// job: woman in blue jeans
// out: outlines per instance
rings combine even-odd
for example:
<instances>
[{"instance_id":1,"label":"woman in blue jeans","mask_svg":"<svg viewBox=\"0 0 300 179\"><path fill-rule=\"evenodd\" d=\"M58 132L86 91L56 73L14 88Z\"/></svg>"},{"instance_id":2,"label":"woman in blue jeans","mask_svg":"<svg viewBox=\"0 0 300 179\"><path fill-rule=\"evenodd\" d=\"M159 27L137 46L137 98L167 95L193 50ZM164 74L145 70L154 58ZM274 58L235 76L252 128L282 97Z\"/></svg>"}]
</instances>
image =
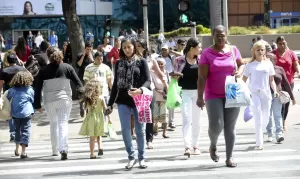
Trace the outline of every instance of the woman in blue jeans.
<instances>
[{"instance_id":1,"label":"woman in blue jeans","mask_svg":"<svg viewBox=\"0 0 300 179\"><path fill-rule=\"evenodd\" d=\"M283 120L281 112L282 110L282 106L283 106L279 99L280 98L275 98L273 97L270 111L270 115L269 122L266 129L268 134L268 141L271 142L273 141L273 124L272 120L274 115L275 128L275 132L276 140L279 143L283 141L284 141L283 131L282 120ZM286 76L286 74L283 68L276 65L276 56L270 53L266 55L271 61L274 65L275 73L274 79L277 87L277 92L284 91L288 92L291 98L293 105L297 104L296 103L291 87ZM274 93L272 89L272 94Z\"/></svg>"},{"instance_id":2,"label":"woman in blue jeans","mask_svg":"<svg viewBox=\"0 0 300 179\"><path fill-rule=\"evenodd\" d=\"M130 169L136 164L134 147L132 143L131 128L131 115L133 114L134 118L136 138L138 149L138 155L139 165L141 169L147 168L145 161L144 153L145 149L145 124L138 121L138 113L134 101L132 97L143 93L141 88L144 87L150 89L150 85L151 83L149 70L147 62L145 59L136 55L137 50L135 44L135 40L131 39L124 39L121 43L120 56L120 60L116 63L115 67L114 76L115 76L106 114L110 114L112 111L114 102L118 104L118 109L121 126L122 134L123 139L128 156L129 161L125 169Z\"/></svg>"}]
</instances>

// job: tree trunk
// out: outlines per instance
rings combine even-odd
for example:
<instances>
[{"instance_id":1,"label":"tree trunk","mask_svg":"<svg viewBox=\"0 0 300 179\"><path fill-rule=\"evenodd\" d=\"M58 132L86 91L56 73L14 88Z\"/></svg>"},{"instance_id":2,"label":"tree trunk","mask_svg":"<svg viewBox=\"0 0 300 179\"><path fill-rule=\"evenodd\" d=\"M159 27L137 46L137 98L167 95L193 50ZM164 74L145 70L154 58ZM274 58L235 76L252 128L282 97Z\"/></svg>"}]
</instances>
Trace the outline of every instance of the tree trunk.
<instances>
[{"instance_id":1,"label":"tree trunk","mask_svg":"<svg viewBox=\"0 0 300 179\"><path fill-rule=\"evenodd\" d=\"M72 65L75 69L76 66L77 60L77 55L82 52L83 52L84 48L84 42L82 29L79 18L76 13L76 0L62 0L62 5L63 13L65 20L68 34L72 50Z\"/></svg>"},{"instance_id":2,"label":"tree trunk","mask_svg":"<svg viewBox=\"0 0 300 179\"><path fill-rule=\"evenodd\" d=\"M221 0L209 0L210 19L211 25L211 30L213 30L217 25L221 25L223 24L222 21L222 5Z\"/></svg>"},{"instance_id":3,"label":"tree trunk","mask_svg":"<svg viewBox=\"0 0 300 179\"><path fill-rule=\"evenodd\" d=\"M72 65L76 70L77 56L78 54L83 52L84 48L84 42L81 24L79 18L76 13L76 0L62 0L62 7L68 34L71 46L72 52ZM74 100L78 99L77 92L75 84L71 81L72 93L72 99Z\"/></svg>"}]
</instances>

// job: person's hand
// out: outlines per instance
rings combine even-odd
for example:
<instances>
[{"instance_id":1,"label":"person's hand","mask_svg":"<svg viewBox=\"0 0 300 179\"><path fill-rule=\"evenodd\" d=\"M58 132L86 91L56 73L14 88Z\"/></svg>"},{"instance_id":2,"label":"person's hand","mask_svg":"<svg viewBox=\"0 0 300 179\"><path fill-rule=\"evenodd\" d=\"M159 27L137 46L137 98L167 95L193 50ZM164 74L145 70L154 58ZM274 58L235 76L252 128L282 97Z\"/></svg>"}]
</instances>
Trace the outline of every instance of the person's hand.
<instances>
[{"instance_id":1,"label":"person's hand","mask_svg":"<svg viewBox=\"0 0 300 179\"><path fill-rule=\"evenodd\" d=\"M200 109L201 108L202 111L203 109L203 108L205 105L204 99L202 98L198 98L197 101L197 105Z\"/></svg>"},{"instance_id":2,"label":"person's hand","mask_svg":"<svg viewBox=\"0 0 300 179\"><path fill-rule=\"evenodd\" d=\"M129 96L133 97L138 95L142 93L141 89L135 88L131 88L128 92Z\"/></svg>"},{"instance_id":3,"label":"person's hand","mask_svg":"<svg viewBox=\"0 0 300 179\"><path fill-rule=\"evenodd\" d=\"M110 115L113 111L113 107L112 106L108 106L105 112L106 117L107 116Z\"/></svg>"},{"instance_id":4,"label":"person's hand","mask_svg":"<svg viewBox=\"0 0 300 179\"><path fill-rule=\"evenodd\" d=\"M279 93L275 92L274 94L274 98L278 98L279 97Z\"/></svg>"},{"instance_id":5,"label":"person's hand","mask_svg":"<svg viewBox=\"0 0 300 179\"><path fill-rule=\"evenodd\" d=\"M41 113L45 112L44 111L44 109L40 108L36 110L39 111Z\"/></svg>"},{"instance_id":6,"label":"person's hand","mask_svg":"<svg viewBox=\"0 0 300 179\"><path fill-rule=\"evenodd\" d=\"M234 75L236 78L240 78L242 76L237 70L234 74Z\"/></svg>"},{"instance_id":7,"label":"person's hand","mask_svg":"<svg viewBox=\"0 0 300 179\"><path fill-rule=\"evenodd\" d=\"M296 100L292 100L292 104L295 105L296 104Z\"/></svg>"}]
</instances>

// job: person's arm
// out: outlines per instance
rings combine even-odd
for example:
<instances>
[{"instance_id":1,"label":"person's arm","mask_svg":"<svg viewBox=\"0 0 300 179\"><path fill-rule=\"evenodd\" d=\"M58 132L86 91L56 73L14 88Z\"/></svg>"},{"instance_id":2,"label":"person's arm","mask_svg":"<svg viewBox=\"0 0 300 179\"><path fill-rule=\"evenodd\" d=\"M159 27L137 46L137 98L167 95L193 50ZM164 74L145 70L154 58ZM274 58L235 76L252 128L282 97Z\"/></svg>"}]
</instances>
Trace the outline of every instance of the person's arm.
<instances>
[{"instance_id":1,"label":"person's arm","mask_svg":"<svg viewBox=\"0 0 300 179\"><path fill-rule=\"evenodd\" d=\"M72 82L76 85L77 89L80 89L78 88L83 87L83 85L78 76L73 67L69 65L68 69L69 71L69 77Z\"/></svg>"},{"instance_id":2,"label":"person's arm","mask_svg":"<svg viewBox=\"0 0 300 179\"><path fill-rule=\"evenodd\" d=\"M34 88L30 88L29 93L30 93L29 100L31 103L34 103L34 93L35 93L33 89Z\"/></svg>"},{"instance_id":3,"label":"person's arm","mask_svg":"<svg viewBox=\"0 0 300 179\"><path fill-rule=\"evenodd\" d=\"M251 62L249 64L245 65L245 70L243 74L242 80L246 83L248 78L249 78L251 71L250 73L249 65Z\"/></svg>"},{"instance_id":4,"label":"person's arm","mask_svg":"<svg viewBox=\"0 0 300 179\"><path fill-rule=\"evenodd\" d=\"M149 89L150 89L151 83L150 73L147 61L145 59L141 59L141 63L142 61L141 66L142 64L141 69L142 69L141 72L142 74L140 75L145 77L145 81L143 85L141 86Z\"/></svg>"},{"instance_id":5,"label":"person's arm","mask_svg":"<svg viewBox=\"0 0 300 179\"><path fill-rule=\"evenodd\" d=\"M238 69L235 73L236 78L237 77L241 77L244 71L245 65L242 59L242 57L239 51L235 46L233 52L235 53L234 55L236 59L235 58L237 65Z\"/></svg>"},{"instance_id":6,"label":"person's arm","mask_svg":"<svg viewBox=\"0 0 300 179\"><path fill-rule=\"evenodd\" d=\"M114 79L111 91L110 97L108 102L108 106L113 106L114 102L115 103L117 96L118 91L117 86L118 75L117 77L118 66L120 61L117 61L116 66L115 64Z\"/></svg>"},{"instance_id":7,"label":"person's arm","mask_svg":"<svg viewBox=\"0 0 300 179\"><path fill-rule=\"evenodd\" d=\"M44 79L43 78L43 70L40 70L37 76L36 81L36 85L34 87L35 94L34 95L34 101L33 103L34 109L41 109L41 100L43 84Z\"/></svg>"},{"instance_id":8,"label":"person's arm","mask_svg":"<svg viewBox=\"0 0 300 179\"><path fill-rule=\"evenodd\" d=\"M172 50L170 50L170 53L174 54L176 57L182 56L183 55L179 52Z\"/></svg>"},{"instance_id":9,"label":"person's arm","mask_svg":"<svg viewBox=\"0 0 300 179\"><path fill-rule=\"evenodd\" d=\"M106 78L109 88L112 89L112 72L110 68L108 68L106 72Z\"/></svg>"},{"instance_id":10,"label":"person's arm","mask_svg":"<svg viewBox=\"0 0 300 179\"><path fill-rule=\"evenodd\" d=\"M296 73L297 72L298 73L298 77L300 78L300 74L299 61L297 55L293 52L292 51L292 56L293 60L292 58L293 63L293 67Z\"/></svg>"},{"instance_id":11,"label":"person's arm","mask_svg":"<svg viewBox=\"0 0 300 179\"><path fill-rule=\"evenodd\" d=\"M198 67L198 83L197 81L198 89L198 99L199 99L203 100L203 96L205 87L206 87L206 83L208 75L209 69L209 65L207 64L200 64Z\"/></svg>"},{"instance_id":12,"label":"person's arm","mask_svg":"<svg viewBox=\"0 0 300 179\"><path fill-rule=\"evenodd\" d=\"M152 60L153 66L152 66L155 73L162 82L163 83L165 88L168 88L168 84L166 78L164 74L159 68L158 64L156 60Z\"/></svg>"},{"instance_id":13,"label":"person's arm","mask_svg":"<svg viewBox=\"0 0 300 179\"><path fill-rule=\"evenodd\" d=\"M103 109L104 113L105 112L107 108L106 104L103 97L102 99L101 97L101 102Z\"/></svg>"},{"instance_id":14,"label":"person's arm","mask_svg":"<svg viewBox=\"0 0 300 179\"><path fill-rule=\"evenodd\" d=\"M285 90L289 93L291 100L295 100L293 92L287 78L284 70L282 69L284 68L280 68L282 77L281 85L283 86L284 90Z\"/></svg>"},{"instance_id":15,"label":"person's arm","mask_svg":"<svg viewBox=\"0 0 300 179\"><path fill-rule=\"evenodd\" d=\"M275 98L279 96L278 92L274 78L275 72L273 65L272 63L271 65L271 61L268 65L269 65L269 79L270 85L274 93L274 96Z\"/></svg>"},{"instance_id":16,"label":"person's arm","mask_svg":"<svg viewBox=\"0 0 300 179\"><path fill-rule=\"evenodd\" d=\"M77 67L81 67L84 60L86 54L84 52L82 55L78 57L77 66Z\"/></svg>"}]
</instances>

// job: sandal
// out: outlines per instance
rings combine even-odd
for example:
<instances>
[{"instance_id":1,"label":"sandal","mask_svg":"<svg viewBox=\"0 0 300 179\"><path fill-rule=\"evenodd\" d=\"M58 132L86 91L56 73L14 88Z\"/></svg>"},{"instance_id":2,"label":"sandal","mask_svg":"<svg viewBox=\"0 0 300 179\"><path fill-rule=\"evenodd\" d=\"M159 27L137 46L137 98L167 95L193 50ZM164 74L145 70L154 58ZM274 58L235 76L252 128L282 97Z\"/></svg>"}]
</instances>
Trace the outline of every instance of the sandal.
<instances>
[{"instance_id":1,"label":"sandal","mask_svg":"<svg viewBox=\"0 0 300 179\"><path fill-rule=\"evenodd\" d=\"M91 159L96 159L96 156L95 155L91 155L90 158Z\"/></svg>"},{"instance_id":2,"label":"sandal","mask_svg":"<svg viewBox=\"0 0 300 179\"><path fill-rule=\"evenodd\" d=\"M237 167L237 162L236 164L232 158L231 159L227 159L225 162L227 167L232 168L233 168Z\"/></svg>"},{"instance_id":3,"label":"sandal","mask_svg":"<svg viewBox=\"0 0 300 179\"><path fill-rule=\"evenodd\" d=\"M184 154L184 156L188 156L189 159L190 157L191 152L189 148L186 148Z\"/></svg>"},{"instance_id":4,"label":"sandal","mask_svg":"<svg viewBox=\"0 0 300 179\"><path fill-rule=\"evenodd\" d=\"M215 162L219 162L219 156L217 152L217 149L215 148L210 147L209 151L211 159Z\"/></svg>"},{"instance_id":5,"label":"sandal","mask_svg":"<svg viewBox=\"0 0 300 179\"><path fill-rule=\"evenodd\" d=\"M20 156L19 152L18 154L16 150L15 149L14 154L15 152L15 156Z\"/></svg>"},{"instance_id":6,"label":"sandal","mask_svg":"<svg viewBox=\"0 0 300 179\"><path fill-rule=\"evenodd\" d=\"M169 138L169 136L163 135L161 136L164 138Z\"/></svg>"}]
</instances>

